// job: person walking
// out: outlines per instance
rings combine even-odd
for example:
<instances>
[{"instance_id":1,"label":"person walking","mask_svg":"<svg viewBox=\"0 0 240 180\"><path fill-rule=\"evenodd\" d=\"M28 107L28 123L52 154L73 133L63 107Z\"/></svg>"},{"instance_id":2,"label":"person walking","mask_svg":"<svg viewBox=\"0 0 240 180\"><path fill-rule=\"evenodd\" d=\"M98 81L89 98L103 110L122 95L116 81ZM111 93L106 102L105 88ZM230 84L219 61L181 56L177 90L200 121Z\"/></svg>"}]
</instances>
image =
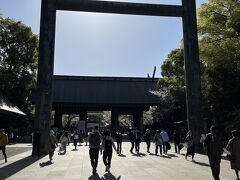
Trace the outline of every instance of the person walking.
<instances>
[{"instance_id":1,"label":"person walking","mask_svg":"<svg viewBox=\"0 0 240 180\"><path fill-rule=\"evenodd\" d=\"M54 134L55 134L53 130L50 130L50 134L47 144L47 149L49 156L50 161L52 161L52 158L54 154L54 152L57 146L57 140Z\"/></svg>"},{"instance_id":2,"label":"person walking","mask_svg":"<svg viewBox=\"0 0 240 180\"><path fill-rule=\"evenodd\" d=\"M179 153L180 155L180 148L179 147L181 139L180 134L179 135L178 131L175 130L173 135L174 137L174 143L175 149L175 153Z\"/></svg>"},{"instance_id":3,"label":"person walking","mask_svg":"<svg viewBox=\"0 0 240 180\"><path fill-rule=\"evenodd\" d=\"M134 138L135 145L135 149L136 153L139 153L141 140L141 135L139 130L136 130L135 133L135 137L134 135L135 139Z\"/></svg>"},{"instance_id":4,"label":"person walking","mask_svg":"<svg viewBox=\"0 0 240 180\"><path fill-rule=\"evenodd\" d=\"M144 137L144 139L147 145L147 152L150 153L149 149L150 151L151 138L151 134L149 129L147 129L143 137Z\"/></svg>"},{"instance_id":5,"label":"person walking","mask_svg":"<svg viewBox=\"0 0 240 180\"><path fill-rule=\"evenodd\" d=\"M135 139L134 135L133 130L130 130L129 135L128 133L128 138L131 143L131 147L130 152L133 153L134 143L134 139Z\"/></svg>"},{"instance_id":6,"label":"person walking","mask_svg":"<svg viewBox=\"0 0 240 180\"><path fill-rule=\"evenodd\" d=\"M76 129L73 135L73 139L75 148L76 151L77 149L77 144L79 141L79 135Z\"/></svg>"},{"instance_id":7,"label":"person walking","mask_svg":"<svg viewBox=\"0 0 240 180\"><path fill-rule=\"evenodd\" d=\"M122 132L117 132L115 138L116 136L117 147L117 151L119 155L121 155L122 145L122 141L123 137L121 133Z\"/></svg>"},{"instance_id":8,"label":"person walking","mask_svg":"<svg viewBox=\"0 0 240 180\"><path fill-rule=\"evenodd\" d=\"M190 154L192 157L192 161L194 161L195 151L195 144L193 139L193 135L191 130L189 130L187 134L185 139L186 143L187 151L185 155L185 159L187 160L187 158Z\"/></svg>"},{"instance_id":9,"label":"person walking","mask_svg":"<svg viewBox=\"0 0 240 180\"><path fill-rule=\"evenodd\" d=\"M98 160L99 156L100 142L100 135L98 130L98 126L95 126L95 127L91 133L89 133L89 154L91 162L91 165L93 169L92 170L92 174L95 175L97 171Z\"/></svg>"},{"instance_id":10,"label":"person walking","mask_svg":"<svg viewBox=\"0 0 240 180\"><path fill-rule=\"evenodd\" d=\"M240 143L239 132L237 130L233 130L235 131L232 131L232 139L230 139L226 147L227 151L230 152L230 157L231 169L234 169L236 174L236 179L239 180L240 180L239 176L240 164L240 155L239 151L240 147Z\"/></svg>"},{"instance_id":11,"label":"person walking","mask_svg":"<svg viewBox=\"0 0 240 180\"><path fill-rule=\"evenodd\" d=\"M13 144L14 142L14 133L12 129L11 129L9 133L9 144Z\"/></svg>"},{"instance_id":12,"label":"person walking","mask_svg":"<svg viewBox=\"0 0 240 180\"><path fill-rule=\"evenodd\" d=\"M0 130L0 151L1 149L5 160L5 163L7 163L6 146L8 143L8 137L6 133L5 135L5 131L2 127Z\"/></svg>"},{"instance_id":13,"label":"person walking","mask_svg":"<svg viewBox=\"0 0 240 180\"><path fill-rule=\"evenodd\" d=\"M37 151L38 158L40 155L40 139L41 137L39 129L36 129L36 130L33 134L32 150L32 158L34 155L35 151Z\"/></svg>"},{"instance_id":14,"label":"person walking","mask_svg":"<svg viewBox=\"0 0 240 180\"><path fill-rule=\"evenodd\" d=\"M163 142L162 138L160 134L160 131L158 130L156 130L156 134L154 135L155 147L156 145L155 150L155 155L159 154L158 153L158 146L160 150L160 155L162 155L162 148Z\"/></svg>"},{"instance_id":15,"label":"person walking","mask_svg":"<svg viewBox=\"0 0 240 180\"><path fill-rule=\"evenodd\" d=\"M213 176L215 180L220 180L219 176L220 172L220 168L221 156L223 152L223 143L221 138L218 134L217 136L217 130L216 126L211 126L210 131L210 133L208 133L204 142L204 147L206 148L207 154L209 161L212 173Z\"/></svg>"},{"instance_id":16,"label":"person walking","mask_svg":"<svg viewBox=\"0 0 240 180\"><path fill-rule=\"evenodd\" d=\"M166 154L167 154L168 148L167 149L167 145L169 142L169 138L168 133L164 130L162 130L160 134L162 138L163 142L163 153Z\"/></svg>"},{"instance_id":17,"label":"person walking","mask_svg":"<svg viewBox=\"0 0 240 180\"><path fill-rule=\"evenodd\" d=\"M68 132L65 131L61 136L60 139L61 146L60 144L59 154L62 155L66 154L66 147L69 141L68 136Z\"/></svg>"},{"instance_id":18,"label":"person walking","mask_svg":"<svg viewBox=\"0 0 240 180\"><path fill-rule=\"evenodd\" d=\"M111 136L110 130L107 130L105 133L105 135L102 141L101 146L101 154L103 149L103 160L105 167L106 167L105 172L110 172L111 163L112 155L112 146L116 152L117 154L118 152L115 145L112 137Z\"/></svg>"}]
</instances>

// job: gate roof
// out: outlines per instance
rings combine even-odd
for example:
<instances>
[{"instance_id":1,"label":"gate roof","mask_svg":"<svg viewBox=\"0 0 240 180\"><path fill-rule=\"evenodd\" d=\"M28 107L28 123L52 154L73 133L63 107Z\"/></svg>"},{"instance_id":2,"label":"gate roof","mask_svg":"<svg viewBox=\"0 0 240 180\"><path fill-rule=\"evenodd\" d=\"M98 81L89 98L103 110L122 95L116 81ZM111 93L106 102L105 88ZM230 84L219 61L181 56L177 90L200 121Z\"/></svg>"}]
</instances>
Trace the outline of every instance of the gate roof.
<instances>
[{"instance_id":1,"label":"gate roof","mask_svg":"<svg viewBox=\"0 0 240 180\"><path fill-rule=\"evenodd\" d=\"M95 104L136 104L155 105L159 104L159 98L150 92L156 90L157 86L157 79L147 78L125 77L101 77L79 76L63 76L55 75L53 82L53 103L60 103Z\"/></svg>"}]
</instances>

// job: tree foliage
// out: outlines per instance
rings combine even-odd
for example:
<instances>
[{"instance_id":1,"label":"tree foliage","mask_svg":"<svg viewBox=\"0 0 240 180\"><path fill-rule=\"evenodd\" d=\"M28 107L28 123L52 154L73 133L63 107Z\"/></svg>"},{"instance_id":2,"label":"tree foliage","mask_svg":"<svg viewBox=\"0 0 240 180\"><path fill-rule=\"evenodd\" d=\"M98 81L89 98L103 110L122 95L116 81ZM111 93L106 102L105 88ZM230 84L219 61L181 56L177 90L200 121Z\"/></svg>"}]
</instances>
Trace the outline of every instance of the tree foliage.
<instances>
[{"instance_id":1,"label":"tree foliage","mask_svg":"<svg viewBox=\"0 0 240 180\"><path fill-rule=\"evenodd\" d=\"M215 123L221 127L221 128L226 130L233 127L233 123L237 125L240 118L238 111L240 110L240 96L239 92L240 88L240 3L236 0L209 0L209 4L203 4L198 11L198 23L200 38L200 57L202 64L202 89L204 100L204 115L209 124Z\"/></svg>"},{"instance_id":2,"label":"tree foliage","mask_svg":"<svg viewBox=\"0 0 240 180\"><path fill-rule=\"evenodd\" d=\"M174 128L173 123L177 121L186 121L186 101L185 89L184 66L184 62L183 49L179 48L174 50L169 54L167 59L166 59L161 67L162 71L162 78L160 78L158 83L159 91L153 93L159 97L161 102L159 106L152 110L154 124L157 124L154 126L158 126L158 129L166 129L170 131Z\"/></svg>"},{"instance_id":3,"label":"tree foliage","mask_svg":"<svg viewBox=\"0 0 240 180\"><path fill-rule=\"evenodd\" d=\"M240 4L238 0L209 0L208 3L203 4L198 10L198 22L200 53L201 73L203 100L203 106L204 120L206 120L206 124L209 126L214 123L220 127L223 130L227 131L233 128L240 128L240 56ZM168 95L174 99L170 101L165 101L161 99L163 103L153 114L155 114L155 119L158 118L163 125L167 121L176 121L176 119L183 120L186 118L186 109L184 77L184 66L183 49L179 48L172 51L162 65L162 77L159 81L159 88L162 89L159 93L160 97ZM161 93L161 91L165 91L165 93ZM185 115L180 116L181 113Z\"/></svg>"},{"instance_id":4,"label":"tree foliage","mask_svg":"<svg viewBox=\"0 0 240 180\"><path fill-rule=\"evenodd\" d=\"M31 112L30 111L29 95L35 86L36 82L37 59L38 45L38 36L33 34L30 27L28 27L21 22L17 22L12 19L0 17L0 83L0 92L21 109L27 113Z\"/></svg>"}]
</instances>

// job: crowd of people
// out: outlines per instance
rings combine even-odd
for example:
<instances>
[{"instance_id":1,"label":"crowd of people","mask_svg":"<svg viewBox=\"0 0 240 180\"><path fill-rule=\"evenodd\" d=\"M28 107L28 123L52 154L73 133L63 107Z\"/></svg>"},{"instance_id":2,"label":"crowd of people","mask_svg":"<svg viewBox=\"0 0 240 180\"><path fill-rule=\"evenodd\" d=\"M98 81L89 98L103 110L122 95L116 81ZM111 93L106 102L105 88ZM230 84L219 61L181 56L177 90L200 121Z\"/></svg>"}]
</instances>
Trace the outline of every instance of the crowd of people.
<instances>
[{"instance_id":1,"label":"crowd of people","mask_svg":"<svg viewBox=\"0 0 240 180\"><path fill-rule=\"evenodd\" d=\"M107 128L104 132L100 133L97 126L90 132L85 134L76 130L71 135L66 131L61 131L57 133L52 130L50 131L49 138L46 145L46 151L48 152L50 161L52 161L55 150L59 144L59 155L65 155L67 150L66 146L73 140L74 150L77 150L77 145L85 140L86 146L89 142L89 154L93 176L97 171L99 153L103 154L103 161L106 168L105 171L110 172L113 149L120 157L122 154L122 148L123 134L120 132L115 132L113 137L111 131ZM203 134L199 141L201 142L208 157L213 177L215 180L219 180L221 158L224 150L231 163L231 168L235 171L237 180L239 180L240 160L240 141L239 132L236 130L232 131L232 138L230 139L225 147L222 139L218 132L218 130L215 126L211 126L209 134ZM131 142L130 153L134 153L134 148L136 154L140 154L140 145L142 141L145 141L147 146L146 152L150 153L151 142L154 142L155 146L155 155L162 154L168 155L168 150L171 148L169 134L164 130L156 130L154 134L148 128L143 135L138 129L131 129L128 134L128 140ZM186 160L189 154L194 162L195 148L195 144L193 136L193 132L189 130L183 139L178 131L174 131L173 136L175 154L176 153L180 154L180 150L184 147L183 142L187 149L185 156ZM33 135L33 140L32 157L36 154L40 157L40 144L41 136L40 132L37 128ZM8 135L4 133L4 129L0 129L0 151L1 149L7 163L6 146L8 143ZM115 146L114 140L117 142Z\"/></svg>"}]
</instances>

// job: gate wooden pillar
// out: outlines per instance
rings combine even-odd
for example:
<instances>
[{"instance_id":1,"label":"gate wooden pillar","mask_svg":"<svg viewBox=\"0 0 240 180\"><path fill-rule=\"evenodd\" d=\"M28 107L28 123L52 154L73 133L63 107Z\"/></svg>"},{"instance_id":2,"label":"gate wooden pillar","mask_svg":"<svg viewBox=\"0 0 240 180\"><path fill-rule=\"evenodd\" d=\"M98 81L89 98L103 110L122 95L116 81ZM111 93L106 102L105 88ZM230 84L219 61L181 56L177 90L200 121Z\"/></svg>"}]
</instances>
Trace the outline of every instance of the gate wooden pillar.
<instances>
[{"instance_id":1,"label":"gate wooden pillar","mask_svg":"<svg viewBox=\"0 0 240 180\"><path fill-rule=\"evenodd\" d=\"M111 131L114 135L118 129L119 121L119 114L117 110L115 109L114 108L111 112Z\"/></svg>"},{"instance_id":2,"label":"gate wooden pillar","mask_svg":"<svg viewBox=\"0 0 240 180\"><path fill-rule=\"evenodd\" d=\"M138 110L134 112L133 115L133 121L134 127L138 129L142 134L143 132L143 111L140 111Z\"/></svg>"},{"instance_id":3,"label":"gate wooden pillar","mask_svg":"<svg viewBox=\"0 0 240 180\"><path fill-rule=\"evenodd\" d=\"M62 114L61 110L57 109L55 111L54 122L54 126L58 128L58 130L62 129Z\"/></svg>"},{"instance_id":4,"label":"gate wooden pillar","mask_svg":"<svg viewBox=\"0 0 240 180\"><path fill-rule=\"evenodd\" d=\"M34 128L40 130L41 136L41 143L40 148L41 154L45 154L45 144L47 139L48 139L50 127L50 122L52 106L52 81L53 77L54 59L54 55L55 33L56 15L55 0L42 0L41 9L40 35L39 46L38 72L37 75L37 84L36 107L36 117L34 123Z\"/></svg>"},{"instance_id":5,"label":"gate wooden pillar","mask_svg":"<svg viewBox=\"0 0 240 180\"><path fill-rule=\"evenodd\" d=\"M185 69L186 92L187 112L188 126L189 130L192 130L194 137L195 143L199 145L199 139L201 135L203 128L202 112L201 93L200 67L199 59L198 36L197 32L196 9L196 4L195 0L182 0L182 4L184 9L183 20L184 49ZM197 146L197 150L201 150L199 146Z\"/></svg>"},{"instance_id":6,"label":"gate wooden pillar","mask_svg":"<svg viewBox=\"0 0 240 180\"><path fill-rule=\"evenodd\" d=\"M84 130L82 131L87 132L87 111L85 110L81 110L79 114L79 125L82 127L78 127L81 129L79 130Z\"/></svg>"}]
</instances>

